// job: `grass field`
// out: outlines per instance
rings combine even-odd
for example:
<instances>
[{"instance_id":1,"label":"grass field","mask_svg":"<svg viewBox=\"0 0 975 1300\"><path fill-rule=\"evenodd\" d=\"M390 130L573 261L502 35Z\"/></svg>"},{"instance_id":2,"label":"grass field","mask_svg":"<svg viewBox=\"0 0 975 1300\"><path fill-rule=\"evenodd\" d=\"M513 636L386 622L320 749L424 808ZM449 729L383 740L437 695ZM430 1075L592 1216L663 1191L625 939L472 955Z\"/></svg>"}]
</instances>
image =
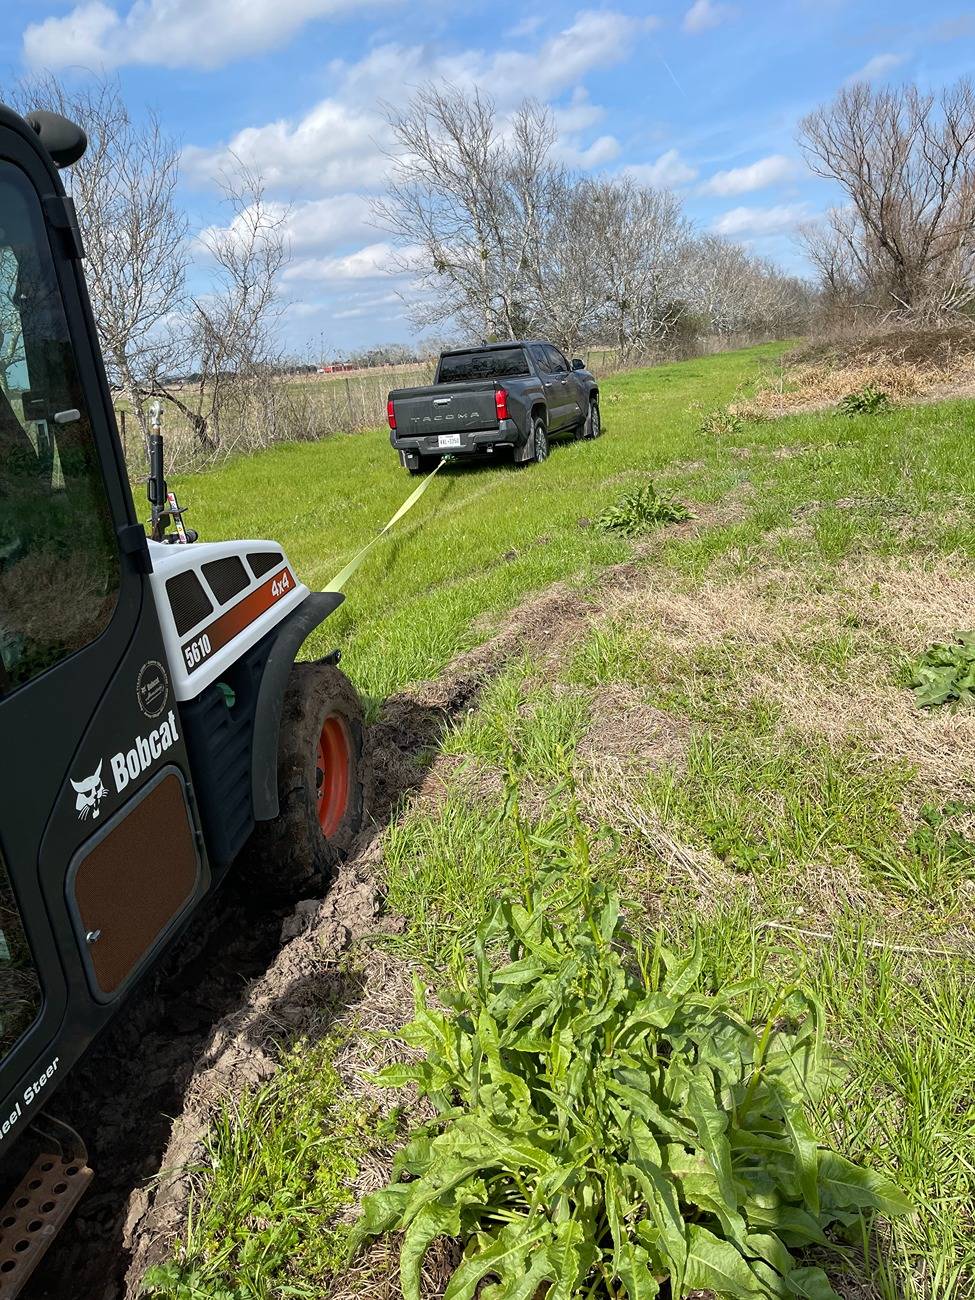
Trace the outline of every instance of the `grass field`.
<instances>
[{"instance_id":1,"label":"grass field","mask_svg":"<svg viewBox=\"0 0 975 1300\"><path fill-rule=\"evenodd\" d=\"M604 438L556 448L544 467L444 470L397 534L377 549L349 585L347 603L310 642L312 655L341 645L344 666L374 705L417 680L437 676L458 653L489 636L512 606L560 581L574 615L510 661L440 745L441 796L409 806L384 838L383 884L406 929L386 944L435 983L450 954L469 952L474 930L503 887L534 871L498 814L512 780L542 842L558 846L571 794L590 828L600 869L618 879L641 926L662 928L678 947L698 934L705 948L705 977L719 983L755 975L769 992L795 981L819 994L843 1075L814 1113L816 1131L845 1153L895 1177L917 1207L830 1273L843 1296L971 1297L975 1270L975 1013L972 948L975 913L975 723L971 710L920 710L906 684L908 664L928 645L975 626L975 465L971 403L909 406L854 419L827 412L701 432L702 417L748 387L782 349L767 347L618 376L603 384ZM322 586L391 514L412 487L380 431L274 450L177 485L203 538L277 537L308 586ZM244 1269L229 1243L244 1221L265 1238L278 1220L235 1206L225 1179L213 1176L204 1187L185 1257L201 1296L319 1295L338 1256L333 1235L310 1264L323 1216L300 1219L299 1244L272 1268ZM289 1091L307 1101L309 1075L288 1058L268 1096L264 1128L252 1105L224 1121L213 1147L218 1168L246 1142L251 1163L273 1147L268 1176L292 1205L309 1177L288 1155ZM649 480L688 504L695 518L629 542L593 527L596 517L624 491ZM361 1136L322 1156L325 1167L360 1158Z\"/></svg>"},{"instance_id":2,"label":"grass field","mask_svg":"<svg viewBox=\"0 0 975 1300\"><path fill-rule=\"evenodd\" d=\"M613 378L604 395L604 417L610 434L595 444L558 444L542 473L505 467L444 468L416 510L366 562L349 585L347 603L308 643L312 655L341 644L346 667L364 692L378 700L417 679L434 675L459 651L485 635L484 619L509 607L528 592L569 576L585 584L605 565L625 558L628 545L586 526L619 491L617 476L642 472L649 475L680 458L697 454L699 414L687 409L696 396L717 404L730 398L743 377L756 374L769 348ZM245 536L279 538L302 580L313 589L325 584L395 511L415 484L399 466L385 431L375 430L314 443L281 446L256 457L242 458L210 474L177 480L178 495L191 507L190 519L206 541Z\"/></svg>"}]
</instances>

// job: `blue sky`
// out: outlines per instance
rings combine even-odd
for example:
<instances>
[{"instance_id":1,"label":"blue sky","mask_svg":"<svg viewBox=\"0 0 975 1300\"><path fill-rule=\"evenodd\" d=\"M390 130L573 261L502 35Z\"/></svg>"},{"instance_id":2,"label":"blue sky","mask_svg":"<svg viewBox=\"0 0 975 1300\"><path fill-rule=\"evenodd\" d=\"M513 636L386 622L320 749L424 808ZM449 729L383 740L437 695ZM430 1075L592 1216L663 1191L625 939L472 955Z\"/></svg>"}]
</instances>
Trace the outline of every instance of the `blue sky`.
<instances>
[{"instance_id":1,"label":"blue sky","mask_svg":"<svg viewBox=\"0 0 975 1300\"><path fill-rule=\"evenodd\" d=\"M412 336L397 281L388 274L389 238L374 224L369 200L382 191L387 140L380 101L402 106L416 85L432 80L488 89L503 112L529 93L551 105L560 128L559 152L571 164L604 174L624 171L679 191L698 226L731 235L792 269L803 269L794 227L836 201L830 185L809 175L794 142L799 117L858 76L876 82L912 79L932 88L968 73L975 54L975 9L913 0L784 0L777 4L692 0L647 5L609 0L605 5L406 0L4 0L0 63L6 81L43 67L74 83L100 70L116 73L135 112L154 107L184 148L181 200L195 230L222 220L212 181L229 147L262 169L274 200L292 205L289 222L294 258L287 274L287 343L298 351L324 341L328 352Z\"/></svg>"}]
</instances>

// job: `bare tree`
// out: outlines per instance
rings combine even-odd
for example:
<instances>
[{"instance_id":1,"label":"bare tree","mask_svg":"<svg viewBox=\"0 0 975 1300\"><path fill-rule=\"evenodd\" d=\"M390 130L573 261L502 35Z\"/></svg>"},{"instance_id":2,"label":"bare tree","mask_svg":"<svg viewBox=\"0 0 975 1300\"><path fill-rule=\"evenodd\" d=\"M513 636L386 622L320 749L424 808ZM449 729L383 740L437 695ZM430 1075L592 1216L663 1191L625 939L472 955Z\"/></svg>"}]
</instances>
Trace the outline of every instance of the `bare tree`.
<instances>
[{"instance_id":1,"label":"bare tree","mask_svg":"<svg viewBox=\"0 0 975 1300\"><path fill-rule=\"evenodd\" d=\"M43 107L63 114L83 125L90 143L84 155L63 177L77 205L87 256L86 272L92 304L110 381L123 390L144 435L147 431L146 408L152 377L169 369L175 360L173 322L183 309L187 260L186 221L175 200L180 150L151 111L141 123L133 121L116 80L101 80L85 89L69 92L52 77L44 77L23 84L14 94L22 111Z\"/></svg>"},{"instance_id":2,"label":"bare tree","mask_svg":"<svg viewBox=\"0 0 975 1300\"><path fill-rule=\"evenodd\" d=\"M770 261L753 255L740 245L711 233L695 237L688 249L686 264L686 299L704 332L727 342L737 336L775 335L800 329L808 322L814 296L809 285L797 277L786 275Z\"/></svg>"},{"instance_id":3,"label":"bare tree","mask_svg":"<svg viewBox=\"0 0 975 1300\"><path fill-rule=\"evenodd\" d=\"M502 132L492 100L478 89L468 95L456 89L421 88L406 111L388 117L398 148L386 197L376 205L377 219L407 247L401 265L415 273L423 292L414 314L421 327L456 321L471 335L484 338L515 337L531 331L541 315L532 291L531 265L537 261L552 191L559 184L560 172L549 157L557 134L549 111L527 99Z\"/></svg>"},{"instance_id":4,"label":"bare tree","mask_svg":"<svg viewBox=\"0 0 975 1300\"><path fill-rule=\"evenodd\" d=\"M684 312L685 264L692 231L679 199L670 192L640 187L627 178L592 184L593 232L585 253L604 297L600 328L605 341L612 344L622 365L647 352L672 332Z\"/></svg>"},{"instance_id":5,"label":"bare tree","mask_svg":"<svg viewBox=\"0 0 975 1300\"><path fill-rule=\"evenodd\" d=\"M936 319L966 310L975 299L975 95L970 81L962 80L936 94L923 94L913 85L875 90L863 82L844 89L833 102L801 120L798 139L814 172L838 183L846 194L847 206L832 210L822 228L804 231L805 245L825 287L840 300L857 300L883 312Z\"/></svg>"},{"instance_id":6,"label":"bare tree","mask_svg":"<svg viewBox=\"0 0 975 1300\"><path fill-rule=\"evenodd\" d=\"M178 385L157 372L150 381L152 394L168 398L189 421L201 447L212 454L221 444L223 417L248 397L257 397L282 365L274 331L281 314L280 275L291 257L286 231L289 209L268 201L262 175L236 158L234 171L224 173L219 182L230 215L226 227L206 229L199 238L213 269L210 290L191 299L183 351L197 368L192 383Z\"/></svg>"},{"instance_id":7,"label":"bare tree","mask_svg":"<svg viewBox=\"0 0 975 1300\"><path fill-rule=\"evenodd\" d=\"M590 261L594 250L599 249L607 234L605 227L605 210L600 200L606 184L563 174L552 187L552 200L544 225L544 236L539 242L538 258L529 267L535 300L541 305L544 333L570 354L581 350L603 336L607 309L606 288Z\"/></svg>"},{"instance_id":8,"label":"bare tree","mask_svg":"<svg viewBox=\"0 0 975 1300\"><path fill-rule=\"evenodd\" d=\"M14 385L12 381L16 376L17 367L25 362L22 319L17 304L17 285L20 269L10 247L5 247L0 254L0 388L9 393Z\"/></svg>"}]
</instances>

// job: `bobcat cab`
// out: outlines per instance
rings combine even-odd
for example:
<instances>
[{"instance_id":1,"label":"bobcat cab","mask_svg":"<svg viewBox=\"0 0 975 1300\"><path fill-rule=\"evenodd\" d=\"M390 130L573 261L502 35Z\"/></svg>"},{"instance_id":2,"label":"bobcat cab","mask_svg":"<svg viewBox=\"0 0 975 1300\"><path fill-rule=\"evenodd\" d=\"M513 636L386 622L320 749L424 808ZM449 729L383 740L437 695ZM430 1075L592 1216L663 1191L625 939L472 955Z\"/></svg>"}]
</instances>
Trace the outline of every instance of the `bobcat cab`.
<instances>
[{"instance_id":1,"label":"bobcat cab","mask_svg":"<svg viewBox=\"0 0 975 1300\"><path fill-rule=\"evenodd\" d=\"M43 1111L82 1053L231 865L258 824L271 872L301 868L324 876L357 831L361 812L362 707L333 655L312 665L293 662L304 639L342 602L340 594L309 592L276 542L191 543L174 498L166 495L157 442L150 485L155 540L148 538L134 507L83 275L83 250L76 214L56 170L80 158L86 141L79 127L48 113L26 119L0 107L0 860L0 1202L0 1297L15 1296L91 1177L80 1138Z\"/></svg>"}]
</instances>

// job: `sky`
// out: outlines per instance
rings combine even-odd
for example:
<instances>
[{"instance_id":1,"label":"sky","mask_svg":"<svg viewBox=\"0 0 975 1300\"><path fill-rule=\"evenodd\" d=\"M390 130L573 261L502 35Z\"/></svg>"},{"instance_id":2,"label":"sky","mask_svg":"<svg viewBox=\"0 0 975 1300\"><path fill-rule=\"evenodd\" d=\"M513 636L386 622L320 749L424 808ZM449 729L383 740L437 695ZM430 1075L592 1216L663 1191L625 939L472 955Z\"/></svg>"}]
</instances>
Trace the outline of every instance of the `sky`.
<instances>
[{"instance_id":1,"label":"sky","mask_svg":"<svg viewBox=\"0 0 975 1300\"><path fill-rule=\"evenodd\" d=\"M154 109L183 149L179 199L195 232L226 221L215 182L231 150L262 171L272 200L287 207L292 259L285 276L284 343L298 355L339 357L354 348L415 338L408 316L408 283L389 272L393 246L371 209L389 167L384 105L403 107L417 87L431 81L487 90L503 113L530 95L550 105L559 128L557 151L566 164L601 175L622 173L679 192L698 228L733 237L792 271L805 270L795 228L837 202L836 190L810 173L795 142L798 119L856 79L937 87L969 73L975 54L975 10L939 0L781 0L776 5L715 0L573 2L430 0L1 0L0 73L5 84L33 71L48 70L72 85L106 73L118 76L135 115Z\"/></svg>"}]
</instances>

